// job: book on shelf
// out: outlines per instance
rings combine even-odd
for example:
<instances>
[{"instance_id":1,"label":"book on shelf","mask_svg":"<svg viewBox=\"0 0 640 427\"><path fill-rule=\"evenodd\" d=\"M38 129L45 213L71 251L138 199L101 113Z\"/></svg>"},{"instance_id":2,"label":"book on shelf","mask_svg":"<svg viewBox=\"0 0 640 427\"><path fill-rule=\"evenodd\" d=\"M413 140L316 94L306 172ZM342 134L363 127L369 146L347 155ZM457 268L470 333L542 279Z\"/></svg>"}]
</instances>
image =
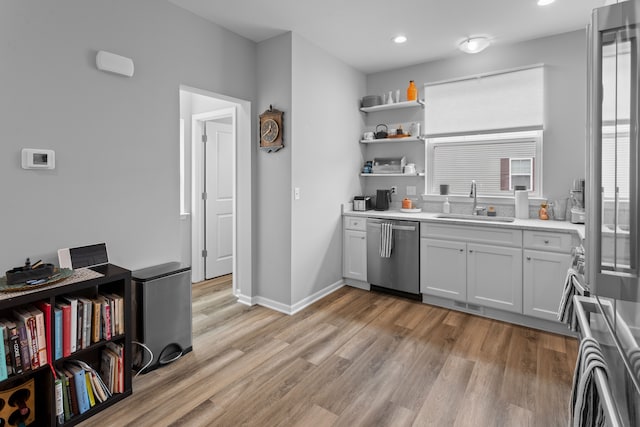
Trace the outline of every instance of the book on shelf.
<instances>
[{"instance_id":1,"label":"book on shelf","mask_svg":"<svg viewBox=\"0 0 640 427\"><path fill-rule=\"evenodd\" d=\"M91 341L91 329L93 321L92 316L92 309L93 305L90 299L82 297L78 298L79 306L82 302L83 310L82 333L82 337L81 341L82 345L82 348L86 348L90 345Z\"/></svg>"},{"instance_id":2,"label":"book on shelf","mask_svg":"<svg viewBox=\"0 0 640 427\"><path fill-rule=\"evenodd\" d=\"M8 378L8 374L5 354L6 354L5 348L5 344L4 339L0 339L0 381L4 380ZM4 325L0 325L0 330L1 328L3 336L6 332L6 328Z\"/></svg>"},{"instance_id":3,"label":"book on shelf","mask_svg":"<svg viewBox=\"0 0 640 427\"><path fill-rule=\"evenodd\" d=\"M84 370L87 375L87 378L93 393L94 398L97 403L103 402L111 396L111 394L103 380L96 370L92 366L81 360L69 360L68 363L76 364Z\"/></svg>"},{"instance_id":4,"label":"book on shelf","mask_svg":"<svg viewBox=\"0 0 640 427\"><path fill-rule=\"evenodd\" d=\"M31 369L36 369L40 366L37 336L37 330L35 316L34 316L23 308L21 309L14 310L14 314L20 324L24 324L26 331L28 347L28 352L30 359Z\"/></svg>"},{"instance_id":5,"label":"book on shelf","mask_svg":"<svg viewBox=\"0 0 640 427\"><path fill-rule=\"evenodd\" d=\"M124 334L124 299L121 295L114 293L111 293L103 295L109 299L110 303L112 316L112 335L120 335Z\"/></svg>"},{"instance_id":6,"label":"book on shelf","mask_svg":"<svg viewBox=\"0 0 640 427\"><path fill-rule=\"evenodd\" d=\"M63 397L63 383L62 379L58 377L54 382L55 396L55 400L56 418L58 425L61 425L65 420L64 406Z\"/></svg>"},{"instance_id":7,"label":"book on shelf","mask_svg":"<svg viewBox=\"0 0 640 427\"><path fill-rule=\"evenodd\" d=\"M18 330L19 336L20 351L23 373L32 369L31 363L31 359L28 341L28 334L26 326L23 322L16 322L16 326Z\"/></svg>"},{"instance_id":8,"label":"book on shelf","mask_svg":"<svg viewBox=\"0 0 640 427\"><path fill-rule=\"evenodd\" d=\"M76 387L73 374L65 367L63 367L62 372L66 378L66 382L68 386L70 411L71 417L80 414L79 409L79 404L77 394Z\"/></svg>"},{"instance_id":9,"label":"book on shelf","mask_svg":"<svg viewBox=\"0 0 640 427\"><path fill-rule=\"evenodd\" d=\"M78 311L78 301L77 297L67 295L63 297L63 300L70 305L70 326L69 330L70 332L69 336L70 348L70 353L74 353L77 349Z\"/></svg>"},{"instance_id":10,"label":"book on shelf","mask_svg":"<svg viewBox=\"0 0 640 427\"><path fill-rule=\"evenodd\" d=\"M63 313L61 308L55 307L54 310L54 338L55 343L54 356L54 360L60 360L63 356Z\"/></svg>"},{"instance_id":11,"label":"book on shelf","mask_svg":"<svg viewBox=\"0 0 640 427\"><path fill-rule=\"evenodd\" d=\"M28 309L34 316L36 321L36 325L38 348L38 354L40 366L46 365L50 359L50 349L51 335L46 332L50 330L50 306L47 302L44 311L34 306L29 306ZM45 310L48 310L48 314L45 321Z\"/></svg>"},{"instance_id":12,"label":"book on shelf","mask_svg":"<svg viewBox=\"0 0 640 427\"><path fill-rule=\"evenodd\" d=\"M97 298L94 298L91 300L92 304L92 327L91 342L94 343L101 341L101 333L102 325L101 321L102 315L101 311L102 309L102 304L101 300Z\"/></svg>"},{"instance_id":13,"label":"book on shelf","mask_svg":"<svg viewBox=\"0 0 640 427\"><path fill-rule=\"evenodd\" d=\"M8 327L0 320L0 327L2 331L2 336L4 347L4 358L6 371L6 375L10 376L14 374L14 366L11 360L12 352ZM2 376L1 371L0 373L0 379ZM0 359L0 363L2 363L2 359Z\"/></svg>"},{"instance_id":14,"label":"book on shelf","mask_svg":"<svg viewBox=\"0 0 640 427\"><path fill-rule=\"evenodd\" d=\"M77 309L76 332L76 350L81 350L83 347L83 343L82 339L84 327L84 306L81 300L77 297Z\"/></svg>"},{"instance_id":15,"label":"book on shelf","mask_svg":"<svg viewBox=\"0 0 640 427\"><path fill-rule=\"evenodd\" d=\"M62 312L62 347L63 357L68 357L71 353L71 305L66 302L60 302L56 305Z\"/></svg>"},{"instance_id":16,"label":"book on shelf","mask_svg":"<svg viewBox=\"0 0 640 427\"><path fill-rule=\"evenodd\" d=\"M55 371L57 376L61 383L62 389L63 408L64 416L64 421L68 421L74 414L72 411L71 399L69 382L69 378L67 377L66 373L61 370L57 369Z\"/></svg>"},{"instance_id":17,"label":"book on shelf","mask_svg":"<svg viewBox=\"0 0 640 427\"><path fill-rule=\"evenodd\" d=\"M91 407L95 406L96 402L94 395L93 387L91 381L91 374L85 370L84 371L84 375L86 386L86 388L89 400L90 406Z\"/></svg>"},{"instance_id":18,"label":"book on shelf","mask_svg":"<svg viewBox=\"0 0 640 427\"><path fill-rule=\"evenodd\" d=\"M8 332L9 338L9 344L10 360L14 374L21 374L23 371L21 354L19 333L15 322L11 320L6 319L2 319L1 323L6 326Z\"/></svg>"},{"instance_id":19,"label":"book on shelf","mask_svg":"<svg viewBox=\"0 0 640 427\"><path fill-rule=\"evenodd\" d=\"M78 409L79 413L82 414L86 412L90 409L90 405L88 392L86 386L86 379L84 374L84 370L80 367L76 365L72 364L65 364L65 368L72 374L73 378L73 383L75 387Z\"/></svg>"}]
</instances>

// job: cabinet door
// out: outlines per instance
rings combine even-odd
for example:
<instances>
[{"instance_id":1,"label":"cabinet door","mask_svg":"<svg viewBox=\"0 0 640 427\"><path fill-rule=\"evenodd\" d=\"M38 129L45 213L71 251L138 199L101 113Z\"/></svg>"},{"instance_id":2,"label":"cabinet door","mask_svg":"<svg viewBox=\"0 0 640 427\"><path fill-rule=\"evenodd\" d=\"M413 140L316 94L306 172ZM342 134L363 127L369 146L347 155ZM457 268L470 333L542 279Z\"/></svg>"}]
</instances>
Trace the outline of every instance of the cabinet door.
<instances>
[{"instance_id":1,"label":"cabinet door","mask_svg":"<svg viewBox=\"0 0 640 427\"><path fill-rule=\"evenodd\" d=\"M466 244L462 242L456 242L425 238L421 238L420 247L420 289L421 293L462 301L467 301L466 270Z\"/></svg>"},{"instance_id":2,"label":"cabinet door","mask_svg":"<svg viewBox=\"0 0 640 427\"><path fill-rule=\"evenodd\" d=\"M523 250L523 308L524 314L550 320L557 321L557 313L568 268L571 266L571 255L567 254L528 250Z\"/></svg>"},{"instance_id":3,"label":"cabinet door","mask_svg":"<svg viewBox=\"0 0 640 427\"><path fill-rule=\"evenodd\" d=\"M343 264L343 277L362 281L366 281L367 263L366 232L362 231L344 230Z\"/></svg>"},{"instance_id":4,"label":"cabinet door","mask_svg":"<svg viewBox=\"0 0 640 427\"><path fill-rule=\"evenodd\" d=\"M467 298L468 302L513 312L522 313L522 249L516 248L502 247L468 243L467 248Z\"/></svg>"}]
</instances>

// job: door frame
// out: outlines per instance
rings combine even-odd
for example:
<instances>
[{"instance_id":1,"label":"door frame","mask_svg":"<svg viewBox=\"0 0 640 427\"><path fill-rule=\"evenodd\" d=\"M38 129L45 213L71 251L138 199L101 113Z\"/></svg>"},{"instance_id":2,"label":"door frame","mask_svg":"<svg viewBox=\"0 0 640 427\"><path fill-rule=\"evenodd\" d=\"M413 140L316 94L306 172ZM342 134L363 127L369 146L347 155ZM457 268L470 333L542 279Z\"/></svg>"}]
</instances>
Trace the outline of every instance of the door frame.
<instances>
[{"instance_id":1,"label":"door frame","mask_svg":"<svg viewBox=\"0 0 640 427\"><path fill-rule=\"evenodd\" d=\"M233 189L234 196L233 207L233 280L233 294L238 298L239 302L250 304L252 300L253 288L253 275L252 212L252 184L253 180L252 163L251 102L208 91L187 86L180 85L181 90L213 98L220 101L224 101L227 107L223 106L217 111L226 109L233 111L232 124L235 136L234 140ZM196 270L197 265L193 263L195 242L197 224L202 220L202 213L197 209L198 199L194 195L202 193L202 180L197 179L198 172L202 177L202 167L197 160L202 155L201 144L194 144L194 137L192 133L191 174L191 214L192 282L202 280L198 273L202 274L202 269ZM244 173L239 174L237 164L242 164ZM202 263L203 258L199 257L198 264Z\"/></svg>"}]
</instances>

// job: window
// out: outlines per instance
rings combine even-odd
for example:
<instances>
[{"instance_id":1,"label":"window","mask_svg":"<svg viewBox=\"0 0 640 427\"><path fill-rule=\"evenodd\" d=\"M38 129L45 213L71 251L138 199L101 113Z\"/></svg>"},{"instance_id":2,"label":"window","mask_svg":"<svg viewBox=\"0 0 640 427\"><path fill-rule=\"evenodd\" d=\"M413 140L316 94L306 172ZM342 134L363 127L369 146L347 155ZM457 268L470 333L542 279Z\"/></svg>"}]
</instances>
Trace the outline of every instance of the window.
<instances>
[{"instance_id":1,"label":"window","mask_svg":"<svg viewBox=\"0 0 640 427\"><path fill-rule=\"evenodd\" d=\"M521 186L525 187L524 189L531 191L533 188L533 163L534 157L528 158L507 158L501 159L501 177L504 173L509 177L507 182L501 182L501 190L505 190L510 191L514 190L516 186ZM504 167L505 171L503 173L503 165L507 167Z\"/></svg>"},{"instance_id":2,"label":"window","mask_svg":"<svg viewBox=\"0 0 640 427\"><path fill-rule=\"evenodd\" d=\"M450 194L469 195L471 180L476 180L478 192L481 196L513 196L513 191L516 185L525 185L533 197L542 195L541 180L542 131L524 131L518 132L484 134L431 138L427 140L426 160L427 170L425 187L427 194L439 194L440 184L448 184Z\"/></svg>"}]
</instances>

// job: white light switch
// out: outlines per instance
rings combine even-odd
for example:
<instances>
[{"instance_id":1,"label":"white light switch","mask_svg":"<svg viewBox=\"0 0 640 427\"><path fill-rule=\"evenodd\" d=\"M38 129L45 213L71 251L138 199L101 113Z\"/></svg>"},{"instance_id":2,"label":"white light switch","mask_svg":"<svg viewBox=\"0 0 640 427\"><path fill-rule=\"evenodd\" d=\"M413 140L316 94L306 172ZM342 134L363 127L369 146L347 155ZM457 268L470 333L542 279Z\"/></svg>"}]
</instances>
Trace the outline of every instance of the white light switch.
<instances>
[{"instance_id":1,"label":"white light switch","mask_svg":"<svg viewBox=\"0 0 640 427\"><path fill-rule=\"evenodd\" d=\"M294 190L294 198L295 200L299 200L300 198L300 189L299 187L295 187Z\"/></svg>"},{"instance_id":2,"label":"white light switch","mask_svg":"<svg viewBox=\"0 0 640 427\"><path fill-rule=\"evenodd\" d=\"M409 195L416 195L416 186L407 186L406 189L406 194Z\"/></svg>"}]
</instances>

